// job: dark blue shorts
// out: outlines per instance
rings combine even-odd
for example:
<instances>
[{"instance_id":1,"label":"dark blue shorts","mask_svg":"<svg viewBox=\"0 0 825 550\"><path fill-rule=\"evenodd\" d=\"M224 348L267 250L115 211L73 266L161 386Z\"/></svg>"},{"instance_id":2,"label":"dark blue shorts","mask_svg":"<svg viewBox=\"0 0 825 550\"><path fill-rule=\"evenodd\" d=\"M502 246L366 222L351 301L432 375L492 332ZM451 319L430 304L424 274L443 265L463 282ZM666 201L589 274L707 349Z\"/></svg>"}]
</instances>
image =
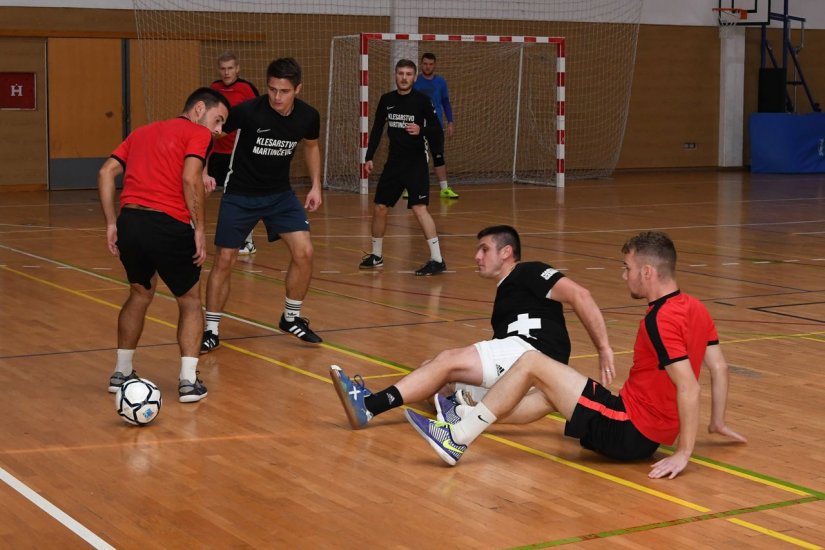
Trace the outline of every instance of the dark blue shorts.
<instances>
[{"instance_id":1,"label":"dark blue shorts","mask_svg":"<svg viewBox=\"0 0 825 550\"><path fill-rule=\"evenodd\" d=\"M239 248L245 241L246 237L259 221L263 221L270 242L277 240L282 233L310 230L309 222L303 206L293 190L261 196L251 196L235 194L225 194L222 198L219 211L214 245L224 248Z\"/></svg>"},{"instance_id":2,"label":"dark blue shorts","mask_svg":"<svg viewBox=\"0 0 825 550\"><path fill-rule=\"evenodd\" d=\"M139 284L148 290L151 288L151 281L156 272L176 297L183 296L199 282L201 268L193 263L195 249L194 231L191 226L161 212L130 208L122 208L117 221L118 238L117 245L120 252L120 260L126 270L127 278L131 284Z\"/></svg>"},{"instance_id":3,"label":"dark blue shorts","mask_svg":"<svg viewBox=\"0 0 825 550\"><path fill-rule=\"evenodd\" d=\"M579 439L582 447L592 450L610 458L627 461L649 458L659 447L659 443L652 441L639 432L627 415L621 396L614 395L600 384L589 378L574 410L572 417L565 425L565 435Z\"/></svg>"}]
</instances>

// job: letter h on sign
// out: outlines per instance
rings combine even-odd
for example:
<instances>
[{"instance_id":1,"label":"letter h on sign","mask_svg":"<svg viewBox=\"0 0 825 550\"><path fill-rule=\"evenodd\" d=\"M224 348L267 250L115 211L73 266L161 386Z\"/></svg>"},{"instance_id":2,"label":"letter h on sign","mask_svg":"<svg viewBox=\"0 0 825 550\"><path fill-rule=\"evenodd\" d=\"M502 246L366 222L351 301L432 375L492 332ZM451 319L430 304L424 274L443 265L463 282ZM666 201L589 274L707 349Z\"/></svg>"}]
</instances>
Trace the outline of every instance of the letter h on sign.
<instances>
[{"instance_id":1,"label":"letter h on sign","mask_svg":"<svg viewBox=\"0 0 825 550\"><path fill-rule=\"evenodd\" d=\"M12 72L0 72L0 109L31 110L36 110L36 77L35 73Z\"/></svg>"}]
</instances>

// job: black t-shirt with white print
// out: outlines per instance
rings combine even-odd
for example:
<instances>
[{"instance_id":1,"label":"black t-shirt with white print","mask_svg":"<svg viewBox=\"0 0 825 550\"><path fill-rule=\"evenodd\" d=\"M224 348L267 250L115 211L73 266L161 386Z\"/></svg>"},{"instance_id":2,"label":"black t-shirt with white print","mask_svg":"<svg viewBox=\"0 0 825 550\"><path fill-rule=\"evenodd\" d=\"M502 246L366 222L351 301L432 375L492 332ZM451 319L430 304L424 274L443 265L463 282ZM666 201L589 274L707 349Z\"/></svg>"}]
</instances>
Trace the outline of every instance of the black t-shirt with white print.
<instances>
[{"instance_id":1,"label":"black t-shirt with white print","mask_svg":"<svg viewBox=\"0 0 825 550\"><path fill-rule=\"evenodd\" d=\"M267 94L233 106L222 130L227 133L237 130L237 136L230 166L230 172L225 189L226 194L263 195L286 191L290 189L289 175L290 163L298 143L301 139L316 140L320 136L320 116L317 110L296 97L292 112L285 116L278 113L270 106Z\"/></svg>"},{"instance_id":2,"label":"black t-shirt with white print","mask_svg":"<svg viewBox=\"0 0 825 550\"><path fill-rule=\"evenodd\" d=\"M521 262L498 284L491 320L495 338L499 339L517 335L544 354L565 364L569 362L571 347L563 313L563 307L560 302L547 298L547 294L564 275L549 265L541 262Z\"/></svg>"}]
</instances>

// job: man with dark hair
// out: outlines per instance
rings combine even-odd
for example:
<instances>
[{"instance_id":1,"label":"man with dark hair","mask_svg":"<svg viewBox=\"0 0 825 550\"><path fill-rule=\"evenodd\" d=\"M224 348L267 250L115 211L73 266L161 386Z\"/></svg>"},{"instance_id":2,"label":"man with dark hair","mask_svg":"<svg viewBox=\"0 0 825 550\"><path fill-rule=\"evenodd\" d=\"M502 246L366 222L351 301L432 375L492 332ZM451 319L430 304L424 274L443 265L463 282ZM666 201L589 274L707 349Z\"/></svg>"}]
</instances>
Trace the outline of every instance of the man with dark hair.
<instances>
[{"instance_id":1,"label":"man with dark hair","mask_svg":"<svg viewBox=\"0 0 825 550\"><path fill-rule=\"evenodd\" d=\"M726 425L725 415L728 387L728 368L720 348L716 328L705 306L696 298L680 292L675 277L676 253L672 241L661 232L643 232L624 243L624 277L633 298L648 300L649 307L637 334L631 371L619 394L615 395L598 383L559 361L536 353L525 353L475 407L455 406L445 400L439 403L441 420L433 421L410 410L404 412L414 428L448 464L454 465L463 455L468 445L494 422L529 423L557 410L566 419L565 434L578 439L583 447L617 460L637 460L649 458L661 444L671 445L678 436L675 452L653 464L649 473L650 478L676 477L687 465L694 447L699 420L700 390L698 378L703 363L711 372L712 406L709 433L719 433L741 443L747 440Z\"/></svg>"},{"instance_id":2,"label":"man with dark hair","mask_svg":"<svg viewBox=\"0 0 825 550\"><path fill-rule=\"evenodd\" d=\"M497 281L497 290L491 320L494 338L461 348L443 351L395 384L379 392L369 392L358 376L351 380L338 366L331 366L331 376L352 428L362 428L372 417L404 404L417 402L430 397L448 383L458 382L454 399L461 403L472 403L481 399L484 393L497 382L517 359L527 351L537 350L564 363L569 360L571 346L563 312L563 304L571 306L581 321L598 351L604 380L609 383L613 375L613 353L608 341L604 320L598 307L588 291L549 265L541 262L521 262L521 247L519 235L513 227L503 225L485 228L478 233L478 245L475 258L481 277Z\"/></svg>"},{"instance_id":3,"label":"man with dark hair","mask_svg":"<svg viewBox=\"0 0 825 550\"><path fill-rule=\"evenodd\" d=\"M182 115L174 119L156 122L136 129L115 150L99 170L98 183L101 206L105 217L108 248L113 255L120 257L130 284L130 293L119 314L117 360L114 373L110 377L108 391L115 393L127 380L139 378L133 367L133 357L142 332L145 315L155 293L158 275L175 295L179 308L178 339L181 355L179 402L196 402L207 396L207 389L197 377L198 352L203 321L199 281L201 266L206 258L205 237L203 168L212 145L212 137L220 132L227 117L230 105L224 96L209 88L199 88L186 101ZM124 173L119 215L115 203L115 178Z\"/></svg>"},{"instance_id":4,"label":"man with dark hair","mask_svg":"<svg viewBox=\"0 0 825 550\"><path fill-rule=\"evenodd\" d=\"M240 77L240 65L237 55L230 51L225 51L218 58L218 70L221 78L211 83L210 87L218 91L227 98L231 106L235 106L245 101L260 96L257 88L250 82ZM226 178L235 142L236 132L232 132L217 140L208 161L208 175L216 180L219 185L223 186L226 182ZM239 250L239 255L247 255L256 253L252 232L250 232L243 245Z\"/></svg>"},{"instance_id":5,"label":"man with dark hair","mask_svg":"<svg viewBox=\"0 0 825 550\"><path fill-rule=\"evenodd\" d=\"M443 132L436 120L432 103L425 95L413 90L416 67L414 61L402 59L397 62L395 69L396 90L382 95L378 104L365 157L367 175L373 171L373 157L379 145L385 124L388 124L389 153L375 193L372 223L372 253L363 257L359 269L375 269L383 266L383 239L386 229L388 212L397 202L406 188L409 192L407 208L412 210L426 238L430 252L430 260L414 273L418 276L438 275L446 270L446 264L442 256L435 224L427 208L429 201L429 179L425 135L430 141L435 156L443 155Z\"/></svg>"},{"instance_id":6,"label":"man with dark hair","mask_svg":"<svg viewBox=\"0 0 825 550\"><path fill-rule=\"evenodd\" d=\"M312 275L313 253L306 210L314 212L322 203L319 138L321 120L317 110L296 97L301 92L302 76L300 65L292 58L280 58L269 64L267 71L267 94L234 106L225 125L225 131L237 131L236 143L220 206L215 238L216 260L208 279L206 322L200 353L206 353L219 347L219 325L224 307L229 296L231 271L246 236L259 221L263 221L270 241L283 239L291 256L285 282L285 307L279 321L279 328L306 342L318 343L323 340L309 328L309 321L300 316L303 301L308 291ZM290 164L298 143L302 140L311 187L303 207L291 187L289 177Z\"/></svg>"},{"instance_id":7,"label":"man with dark hair","mask_svg":"<svg viewBox=\"0 0 825 550\"><path fill-rule=\"evenodd\" d=\"M413 86L415 90L423 93L431 99L436 110L437 118L444 131L446 138L452 138L454 131L454 122L452 108L449 96L447 82L442 76L435 74L436 57L433 53L427 52L421 56L421 72L417 77ZM448 185L444 155L440 157L434 157L434 170L439 183L441 198L458 199L459 195ZM443 121L446 117L446 127Z\"/></svg>"}]
</instances>

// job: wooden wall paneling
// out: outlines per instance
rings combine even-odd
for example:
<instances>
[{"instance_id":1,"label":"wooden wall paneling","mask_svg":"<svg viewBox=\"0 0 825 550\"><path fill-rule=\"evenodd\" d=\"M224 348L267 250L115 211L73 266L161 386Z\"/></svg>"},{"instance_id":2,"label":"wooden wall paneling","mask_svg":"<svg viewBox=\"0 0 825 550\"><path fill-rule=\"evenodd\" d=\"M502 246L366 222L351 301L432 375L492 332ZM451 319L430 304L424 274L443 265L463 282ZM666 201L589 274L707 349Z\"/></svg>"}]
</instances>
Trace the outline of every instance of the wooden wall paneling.
<instances>
[{"instance_id":1,"label":"wooden wall paneling","mask_svg":"<svg viewBox=\"0 0 825 550\"><path fill-rule=\"evenodd\" d=\"M0 110L0 164L3 168L0 172L0 188L7 190L16 189L45 188L47 176L47 150L45 42L43 39L22 38L0 38L0 72L32 72L36 73L37 99L37 110Z\"/></svg>"},{"instance_id":2,"label":"wooden wall paneling","mask_svg":"<svg viewBox=\"0 0 825 550\"><path fill-rule=\"evenodd\" d=\"M660 26L644 25L640 29L627 129L618 168L652 168L716 166L718 161L719 44L718 29L710 27ZM695 149L684 149L685 142L697 144Z\"/></svg>"}]
</instances>

